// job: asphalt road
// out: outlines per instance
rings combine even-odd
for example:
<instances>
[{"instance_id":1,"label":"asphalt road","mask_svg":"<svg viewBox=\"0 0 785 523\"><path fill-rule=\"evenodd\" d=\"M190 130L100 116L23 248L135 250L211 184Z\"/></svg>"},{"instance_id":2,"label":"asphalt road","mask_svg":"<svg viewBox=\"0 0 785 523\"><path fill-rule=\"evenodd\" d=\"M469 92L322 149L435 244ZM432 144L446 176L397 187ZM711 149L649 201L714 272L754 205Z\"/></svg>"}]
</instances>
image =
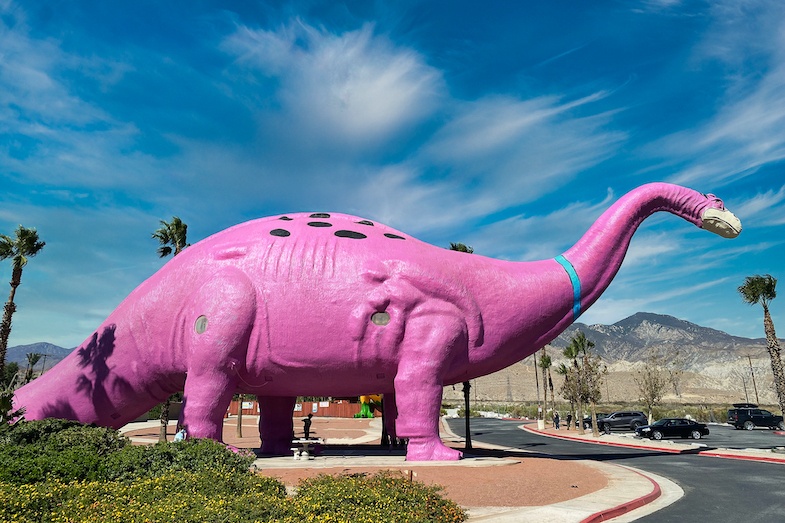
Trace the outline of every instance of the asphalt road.
<instances>
[{"instance_id":1,"label":"asphalt road","mask_svg":"<svg viewBox=\"0 0 785 523\"><path fill-rule=\"evenodd\" d=\"M691 454L676 454L571 441L537 435L518 429L521 422L476 418L471 421L472 440L498 445L518 448L563 459L588 459L621 464L667 477L679 485L686 493L682 499L671 505L639 520L643 522L673 522L702 521L725 522L736 521L769 523L785 521L785 465L780 464L716 458ZM714 447L722 436L749 447L744 438L757 438L768 444L769 438L777 438L773 434L760 431L736 431L715 426L717 434L714 438L702 441ZM464 421L460 419L448 420L451 429L458 435L464 436Z\"/></svg>"},{"instance_id":2,"label":"asphalt road","mask_svg":"<svg viewBox=\"0 0 785 523\"><path fill-rule=\"evenodd\" d=\"M785 436L777 435L773 430L761 428L757 428L751 431L743 430L738 430L730 426L718 425L709 425L710 433L701 442L711 447L735 449L755 448L764 449L768 449L785 446Z\"/></svg>"}]
</instances>

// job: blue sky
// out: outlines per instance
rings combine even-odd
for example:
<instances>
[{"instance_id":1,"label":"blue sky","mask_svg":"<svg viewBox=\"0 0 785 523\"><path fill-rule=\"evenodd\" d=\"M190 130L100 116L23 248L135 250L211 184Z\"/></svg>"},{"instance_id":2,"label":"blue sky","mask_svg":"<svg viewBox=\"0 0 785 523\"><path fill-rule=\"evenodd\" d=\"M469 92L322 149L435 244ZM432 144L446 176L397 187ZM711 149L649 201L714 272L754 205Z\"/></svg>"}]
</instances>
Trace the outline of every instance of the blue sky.
<instances>
[{"instance_id":1,"label":"blue sky","mask_svg":"<svg viewBox=\"0 0 785 523\"><path fill-rule=\"evenodd\" d=\"M548 259L566 250L617 197L649 181L669 181L719 195L741 219L745 230L737 240L724 240L665 213L648 219L636 235L622 270L605 294L580 320L587 323L612 323L639 311L667 314L741 336L763 337L762 310L743 303L735 290L748 274L767 273L785 279L785 4L779 1L417 2L137 2L0 0L0 232L10 235L18 224L37 228L47 247L25 268L9 345L46 341L67 347L79 345L131 290L163 265L150 236L161 220L179 216L188 224L191 243L239 222L287 211L341 211L381 221L439 246L462 241L484 255L512 260ZM771 306L775 324L785 332L785 289ZM10 263L0 265L3 283L10 277Z\"/></svg>"}]
</instances>

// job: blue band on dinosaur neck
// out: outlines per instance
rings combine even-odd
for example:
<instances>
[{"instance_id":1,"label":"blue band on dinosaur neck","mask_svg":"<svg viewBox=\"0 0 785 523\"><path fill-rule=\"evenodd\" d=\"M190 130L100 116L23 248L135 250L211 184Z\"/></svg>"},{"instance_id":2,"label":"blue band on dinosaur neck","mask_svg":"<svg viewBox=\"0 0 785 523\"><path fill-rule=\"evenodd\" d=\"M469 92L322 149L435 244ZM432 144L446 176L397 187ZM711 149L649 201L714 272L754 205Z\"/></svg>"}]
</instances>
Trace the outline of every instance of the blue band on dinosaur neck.
<instances>
[{"instance_id":1,"label":"blue band on dinosaur neck","mask_svg":"<svg viewBox=\"0 0 785 523\"><path fill-rule=\"evenodd\" d=\"M566 271L570 279L573 290L573 317L575 321L581 315L581 306L580 302L581 296L581 285L580 280L572 264L562 255L558 255L555 259Z\"/></svg>"}]
</instances>

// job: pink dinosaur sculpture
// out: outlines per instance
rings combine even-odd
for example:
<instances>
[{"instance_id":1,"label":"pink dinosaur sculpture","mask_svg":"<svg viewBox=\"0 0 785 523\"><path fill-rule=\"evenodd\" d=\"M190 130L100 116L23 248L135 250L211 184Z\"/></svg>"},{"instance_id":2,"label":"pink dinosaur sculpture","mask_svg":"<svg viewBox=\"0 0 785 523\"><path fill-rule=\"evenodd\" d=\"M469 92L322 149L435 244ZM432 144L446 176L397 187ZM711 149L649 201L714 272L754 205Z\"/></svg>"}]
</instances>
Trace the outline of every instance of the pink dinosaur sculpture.
<instances>
[{"instance_id":1,"label":"pink dinosaur sculpture","mask_svg":"<svg viewBox=\"0 0 785 523\"><path fill-rule=\"evenodd\" d=\"M555 338L601 295L616 274L637 226L652 213L665 210L724 237L738 236L742 225L718 198L671 184L653 183L633 190L609 208L574 246L557 258L532 262L509 262L437 248L380 224L341 214L297 214L259 219L231 227L188 248L134 290L80 347L47 373L15 392L15 407L25 407L27 419L60 417L119 428L177 391L185 390L181 421L191 436L221 439L224 413L235 391L258 395L261 409L260 426L263 453L286 454L291 443L293 406L297 395L351 396L373 391L384 392L390 433L409 439L407 460L455 460L462 454L441 444L438 428L442 387L491 373L521 360Z\"/></svg>"}]
</instances>

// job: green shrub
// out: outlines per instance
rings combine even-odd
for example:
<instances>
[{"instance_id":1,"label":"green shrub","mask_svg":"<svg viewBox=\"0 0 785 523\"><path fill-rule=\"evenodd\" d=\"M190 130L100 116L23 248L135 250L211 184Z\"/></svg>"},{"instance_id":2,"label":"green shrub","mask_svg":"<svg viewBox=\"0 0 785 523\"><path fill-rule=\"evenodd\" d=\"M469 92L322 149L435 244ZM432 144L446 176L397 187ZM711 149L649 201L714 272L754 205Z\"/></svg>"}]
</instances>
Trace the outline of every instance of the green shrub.
<instances>
[{"instance_id":1,"label":"green shrub","mask_svg":"<svg viewBox=\"0 0 785 523\"><path fill-rule=\"evenodd\" d=\"M210 439L190 439L182 442L172 443L161 442L151 446L129 446L107 457L101 468L101 477L108 480L127 480L140 477L155 477L174 472L228 471L247 472L255 459L254 454L246 450L236 453L229 450L222 444Z\"/></svg>"},{"instance_id":2,"label":"green shrub","mask_svg":"<svg viewBox=\"0 0 785 523\"><path fill-rule=\"evenodd\" d=\"M81 448L88 452L92 452L100 456L105 456L130 445L130 440L116 430L110 428L79 425L67 428L59 432L51 434L46 442L47 446L53 449L58 450Z\"/></svg>"},{"instance_id":3,"label":"green shrub","mask_svg":"<svg viewBox=\"0 0 785 523\"><path fill-rule=\"evenodd\" d=\"M179 523L186 521L202 521L214 523L244 523L280 520L289 509L283 485L276 480L251 474L217 473L201 472L163 475L156 478L140 478L132 482L64 482L57 480L19 487L0 482L0 521L66 521L75 523L100 522L134 523L147 521Z\"/></svg>"},{"instance_id":4,"label":"green shrub","mask_svg":"<svg viewBox=\"0 0 785 523\"><path fill-rule=\"evenodd\" d=\"M288 499L282 484L276 480L247 473L206 472L169 474L153 478L139 478L130 482L64 482L56 480L21 487L0 482L0 521L47 521L132 523L147 521L179 523L185 521L208 521L212 523L226 523L328 521L359 522L399 521L436 523L465 521L466 515L456 504L440 497L438 488L409 481L399 473L384 472L371 476L322 476L301 482L297 496Z\"/></svg>"},{"instance_id":5,"label":"green shrub","mask_svg":"<svg viewBox=\"0 0 785 523\"><path fill-rule=\"evenodd\" d=\"M76 421L52 418L32 421L24 421L16 424L13 429L5 435L4 442L19 445L33 444L41 442L46 442L51 435L62 431L68 428L85 426Z\"/></svg>"},{"instance_id":6,"label":"green shrub","mask_svg":"<svg viewBox=\"0 0 785 523\"><path fill-rule=\"evenodd\" d=\"M369 477L361 474L336 476L322 475L301 481L294 499L294 509L300 521L322 521L333 520L357 523L375 523L381 521L438 522L458 522L466 520L466 513L455 503L440 496L441 488L410 481L399 472L382 471Z\"/></svg>"}]
</instances>

